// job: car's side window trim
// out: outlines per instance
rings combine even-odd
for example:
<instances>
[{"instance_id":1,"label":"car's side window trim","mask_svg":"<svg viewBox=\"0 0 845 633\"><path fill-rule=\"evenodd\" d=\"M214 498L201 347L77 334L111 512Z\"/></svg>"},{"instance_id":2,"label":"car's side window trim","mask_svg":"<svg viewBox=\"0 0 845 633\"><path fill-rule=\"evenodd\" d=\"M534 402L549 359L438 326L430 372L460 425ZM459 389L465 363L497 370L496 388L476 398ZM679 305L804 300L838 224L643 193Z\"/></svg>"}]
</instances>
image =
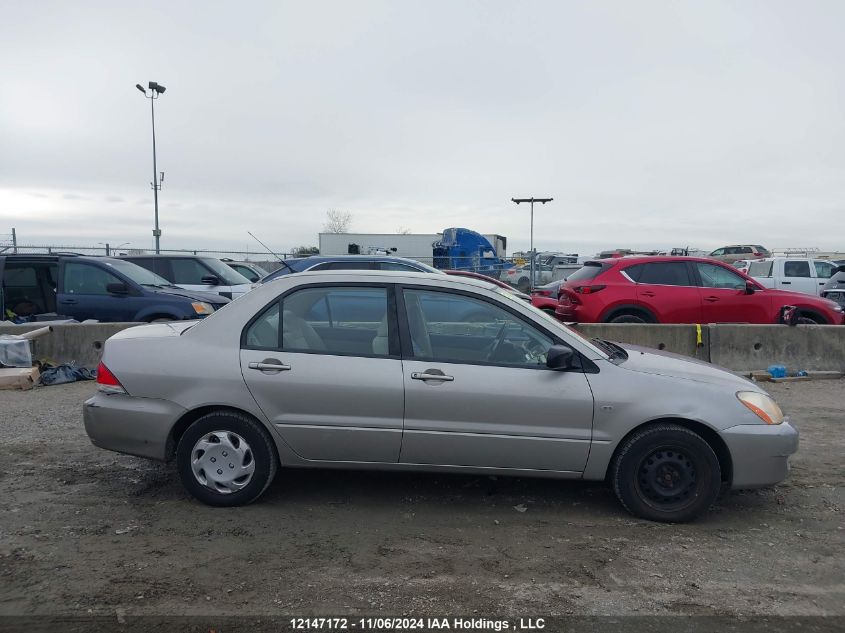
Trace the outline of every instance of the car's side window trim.
<instances>
[{"instance_id":1,"label":"car's side window trim","mask_svg":"<svg viewBox=\"0 0 845 633\"><path fill-rule=\"evenodd\" d=\"M401 356L402 360L427 362L433 364L455 364L481 366L490 366L514 369L521 369L555 371L543 366L518 365L485 361L454 360L431 358L418 358L414 355L404 296L404 290L412 290L463 296L488 303L506 312L527 326L536 329L552 340L554 344L571 346L569 342L564 340L557 334L547 329L540 324L527 319L509 305L464 290L412 284L397 284L396 291L397 307L399 311L399 328L401 347ZM592 368L597 366L584 358L577 349L572 348L581 363L582 371L587 371L585 360Z\"/></svg>"},{"instance_id":2,"label":"car's side window trim","mask_svg":"<svg viewBox=\"0 0 845 633\"><path fill-rule=\"evenodd\" d=\"M262 307L246 324L242 330L240 340L240 349L247 350L269 351L284 354L310 354L328 356L337 356L388 359L400 359L400 338L398 322L398 312L395 289L393 284L366 282L317 282L294 287L279 295ZM388 322L388 354L369 354L342 352L329 352L321 350L285 350L282 345L283 329L283 302L286 297L298 291L316 288L377 288L386 290ZM252 325L261 318L275 304L279 305L279 322L277 343L276 348L256 346L252 346L247 343L247 334Z\"/></svg>"}]
</instances>

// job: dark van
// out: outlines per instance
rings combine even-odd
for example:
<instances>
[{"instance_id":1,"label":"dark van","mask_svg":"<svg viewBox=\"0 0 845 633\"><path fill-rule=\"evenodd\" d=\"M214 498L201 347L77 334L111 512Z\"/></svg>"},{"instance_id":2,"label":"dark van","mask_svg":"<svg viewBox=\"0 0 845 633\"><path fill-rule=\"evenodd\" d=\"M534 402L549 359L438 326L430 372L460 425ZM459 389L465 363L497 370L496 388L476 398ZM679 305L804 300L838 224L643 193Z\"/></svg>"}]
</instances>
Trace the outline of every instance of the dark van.
<instances>
[{"instance_id":1,"label":"dark van","mask_svg":"<svg viewBox=\"0 0 845 633\"><path fill-rule=\"evenodd\" d=\"M80 320L93 319L105 322L145 322L202 318L230 301L216 294L185 290L171 284L165 279L130 262L114 258L68 254L46 255L0 255L0 307L2 318L22 322L33 320L36 315L55 314Z\"/></svg>"}]
</instances>

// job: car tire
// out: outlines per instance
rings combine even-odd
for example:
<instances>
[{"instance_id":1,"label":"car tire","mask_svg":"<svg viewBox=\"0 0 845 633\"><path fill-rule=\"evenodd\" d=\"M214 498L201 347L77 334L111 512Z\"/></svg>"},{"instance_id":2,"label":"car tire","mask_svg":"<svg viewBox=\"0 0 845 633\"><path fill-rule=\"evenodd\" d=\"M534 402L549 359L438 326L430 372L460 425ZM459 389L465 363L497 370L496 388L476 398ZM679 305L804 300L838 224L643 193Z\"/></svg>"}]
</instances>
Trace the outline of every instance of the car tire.
<instances>
[{"instance_id":1,"label":"car tire","mask_svg":"<svg viewBox=\"0 0 845 633\"><path fill-rule=\"evenodd\" d=\"M641 315L633 313L626 313L615 316L608 321L610 323L631 323L644 324L649 322L646 318Z\"/></svg>"},{"instance_id":2,"label":"car tire","mask_svg":"<svg viewBox=\"0 0 845 633\"><path fill-rule=\"evenodd\" d=\"M530 290L530 281L528 277L523 277L518 280L516 285L517 289L521 292L526 293Z\"/></svg>"},{"instance_id":3,"label":"car tire","mask_svg":"<svg viewBox=\"0 0 845 633\"><path fill-rule=\"evenodd\" d=\"M648 426L636 431L619 446L611 466L610 478L615 493L624 507L635 516L653 521L678 523L691 521L706 511L716 500L722 487L720 463L714 451L700 435L680 425L666 423Z\"/></svg>"},{"instance_id":4,"label":"car tire","mask_svg":"<svg viewBox=\"0 0 845 633\"><path fill-rule=\"evenodd\" d=\"M274 443L265 428L254 419L244 414L232 411L218 411L202 415L185 430L178 443L176 453L177 468L183 485L193 497L208 505L226 507L249 504L258 499L265 491L273 480L278 469L278 457Z\"/></svg>"}]
</instances>

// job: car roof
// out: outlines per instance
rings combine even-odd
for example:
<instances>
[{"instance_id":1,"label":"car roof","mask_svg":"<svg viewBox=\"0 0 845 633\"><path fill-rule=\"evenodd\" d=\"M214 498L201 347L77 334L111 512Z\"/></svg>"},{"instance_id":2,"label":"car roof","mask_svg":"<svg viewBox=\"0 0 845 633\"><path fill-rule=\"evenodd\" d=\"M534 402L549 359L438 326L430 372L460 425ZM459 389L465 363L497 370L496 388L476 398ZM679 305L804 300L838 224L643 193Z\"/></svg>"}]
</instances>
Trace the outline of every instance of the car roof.
<instances>
[{"instance_id":1,"label":"car roof","mask_svg":"<svg viewBox=\"0 0 845 633\"><path fill-rule=\"evenodd\" d=\"M56 261L61 258L65 258L78 259L82 261L89 261L106 262L118 260L121 258L111 256L95 255L88 255L76 253L64 252L50 253L52 254L40 253L33 254L19 253L0 254L0 258L12 259L15 260Z\"/></svg>"},{"instance_id":2,"label":"car roof","mask_svg":"<svg viewBox=\"0 0 845 633\"><path fill-rule=\"evenodd\" d=\"M452 285L467 285L490 290L499 290L498 286L493 283L470 277L450 275L440 273L394 271L370 270L333 270L331 271L306 271L295 274L296 279L304 278L323 279L329 276L337 276L354 278L365 278L369 280L375 278L386 278L385 280L394 283L405 280L412 284L416 280L424 279ZM290 280L292 276L285 275L266 283L284 282Z\"/></svg>"},{"instance_id":3,"label":"car roof","mask_svg":"<svg viewBox=\"0 0 845 633\"><path fill-rule=\"evenodd\" d=\"M386 255L349 255L313 255L305 257L298 257L285 259L284 262L291 262L312 261L316 262L327 261L361 260L370 261L395 261L400 262L421 263L412 259L403 257Z\"/></svg>"},{"instance_id":4,"label":"car roof","mask_svg":"<svg viewBox=\"0 0 845 633\"><path fill-rule=\"evenodd\" d=\"M598 262L612 264L623 263L627 266L639 263L666 262L697 262L724 265L724 263L708 257L686 256L658 255L648 256L637 255L635 256L628 256L617 258L609 258L588 260L585 265Z\"/></svg>"},{"instance_id":5,"label":"car roof","mask_svg":"<svg viewBox=\"0 0 845 633\"><path fill-rule=\"evenodd\" d=\"M158 258L189 258L193 259L198 258L220 259L209 255L178 254L143 254L137 255L135 254L119 255L118 258L125 259L149 258L153 259Z\"/></svg>"}]
</instances>

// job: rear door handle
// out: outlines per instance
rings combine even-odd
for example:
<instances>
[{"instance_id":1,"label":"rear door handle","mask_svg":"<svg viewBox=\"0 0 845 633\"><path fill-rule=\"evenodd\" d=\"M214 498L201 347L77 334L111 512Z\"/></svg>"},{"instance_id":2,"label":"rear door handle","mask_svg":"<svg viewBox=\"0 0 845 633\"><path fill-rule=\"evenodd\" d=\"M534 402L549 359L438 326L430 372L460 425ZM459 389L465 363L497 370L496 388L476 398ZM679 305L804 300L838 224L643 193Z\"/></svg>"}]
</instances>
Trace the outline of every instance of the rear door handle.
<instances>
[{"instance_id":1,"label":"rear door handle","mask_svg":"<svg viewBox=\"0 0 845 633\"><path fill-rule=\"evenodd\" d=\"M655 295L655 293L650 291L644 291L641 293L643 296L650 297L654 297Z\"/></svg>"},{"instance_id":2,"label":"rear door handle","mask_svg":"<svg viewBox=\"0 0 845 633\"><path fill-rule=\"evenodd\" d=\"M265 359L265 361L259 362L250 362L247 368L264 372L265 371L276 372L287 371L291 370L291 367L278 361L272 362L267 362L272 359Z\"/></svg>"},{"instance_id":3,"label":"rear door handle","mask_svg":"<svg viewBox=\"0 0 845 633\"><path fill-rule=\"evenodd\" d=\"M74 299L64 299L58 302L61 304L66 305L73 305L77 303L78 302Z\"/></svg>"},{"instance_id":4,"label":"rear door handle","mask_svg":"<svg viewBox=\"0 0 845 633\"><path fill-rule=\"evenodd\" d=\"M791 285L792 282L786 281L781 281L782 285Z\"/></svg>"},{"instance_id":5,"label":"rear door handle","mask_svg":"<svg viewBox=\"0 0 845 633\"><path fill-rule=\"evenodd\" d=\"M705 297L704 300L710 302L715 302L719 300L719 298L715 296L708 296L710 297Z\"/></svg>"},{"instance_id":6,"label":"rear door handle","mask_svg":"<svg viewBox=\"0 0 845 633\"><path fill-rule=\"evenodd\" d=\"M427 372L423 373L415 372L411 374L411 378L415 380L430 381L442 381L447 382L454 381L454 377L446 375L442 373L431 373Z\"/></svg>"}]
</instances>

